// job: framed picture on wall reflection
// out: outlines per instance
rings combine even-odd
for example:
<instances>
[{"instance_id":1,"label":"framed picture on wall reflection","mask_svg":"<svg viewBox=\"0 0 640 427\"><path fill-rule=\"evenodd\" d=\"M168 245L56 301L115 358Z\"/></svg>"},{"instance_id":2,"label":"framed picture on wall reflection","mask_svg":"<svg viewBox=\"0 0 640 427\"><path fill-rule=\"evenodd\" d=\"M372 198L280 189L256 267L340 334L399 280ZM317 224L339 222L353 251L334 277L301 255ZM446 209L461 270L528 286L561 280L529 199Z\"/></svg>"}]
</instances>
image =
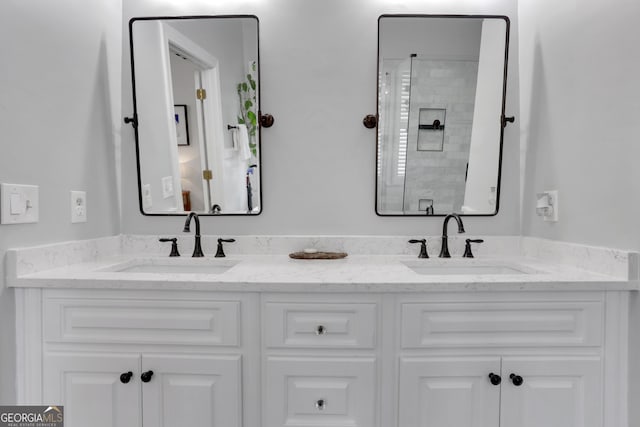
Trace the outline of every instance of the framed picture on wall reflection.
<instances>
[{"instance_id":1,"label":"framed picture on wall reflection","mask_svg":"<svg viewBox=\"0 0 640 427\"><path fill-rule=\"evenodd\" d=\"M187 114L187 106L183 104L174 105L174 117L176 129L177 143L178 146L189 146L189 134Z\"/></svg>"}]
</instances>

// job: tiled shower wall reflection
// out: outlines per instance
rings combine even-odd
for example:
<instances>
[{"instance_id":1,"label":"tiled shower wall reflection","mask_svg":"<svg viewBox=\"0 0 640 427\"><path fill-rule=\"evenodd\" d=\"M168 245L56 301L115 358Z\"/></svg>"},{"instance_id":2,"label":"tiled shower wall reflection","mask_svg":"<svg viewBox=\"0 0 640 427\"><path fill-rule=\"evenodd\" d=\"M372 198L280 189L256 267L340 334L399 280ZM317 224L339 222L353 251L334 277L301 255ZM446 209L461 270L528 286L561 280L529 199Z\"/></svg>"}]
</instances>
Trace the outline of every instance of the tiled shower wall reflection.
<instances>
[{"instance_id":1,"label":"tiled shower wall reflection","mask_svg":"<svg viewBox=\"0 0 640 427\"><path fill-rule=\"evenodd\" d=\"M464 199L466 171L469 153L478 68L478 60L432 60L415 57L412 64L408 138L404 193L404 212L419 214L418 206L420 199L432 199L435 213L460 212ZM443 151L417 151L419 110L422 108L446 109Z\"/></svg>"}]
</instances>

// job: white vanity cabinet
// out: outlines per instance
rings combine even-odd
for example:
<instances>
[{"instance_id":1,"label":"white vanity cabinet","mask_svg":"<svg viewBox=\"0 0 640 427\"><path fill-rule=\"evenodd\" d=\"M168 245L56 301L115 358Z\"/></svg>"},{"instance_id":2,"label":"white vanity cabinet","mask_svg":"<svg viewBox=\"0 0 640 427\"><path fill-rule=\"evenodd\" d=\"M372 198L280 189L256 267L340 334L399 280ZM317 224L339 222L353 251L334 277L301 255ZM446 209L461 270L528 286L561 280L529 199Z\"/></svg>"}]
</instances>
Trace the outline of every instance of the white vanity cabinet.
<instances>
[{"instance_id":1,"label":"white vanity cabinet","mask_svg":"<svg viewBox=\"0 0 640 427\"><path fill-rule=\"evenodd\" d=\"M264 339L263 358L264 376L263 399L263 427L301 427L310 425L328 427L372 427L377 425L377 387L379 299L358 295L287 295L271 294L263 297L263 333Z\"/></svg>"},{"instance_id":2,"label":"white vanity cabinet","mask_svg":"<svg viewBox=\"0 0 640 427\"><path fill-rule=\"evenodd\" d=\"M43 400L47 402L61 402L65 405L66 426L95 426L102 427L206 425L211 426L241 426L241 377L240 356L219 357L209 356L114 354L89 353L80 355L72 352L44 354Z\"/></svg>"},{"instance_id":3,"label":"white vanity cabinet","mask_svg":"<svg viewBox=\"0 0 640 427\"><path fill-rule=\"evenodd\" d=\"M603 425L602 390L602 359L596 356L574 357L541 357L503 357L502 362L502 373L503 381L501 385L500 426L511 427L560 427L573 426L598 427Z\"/></svg>"},{"instance_id":4,"label":"white vanity cabinet","mask_svg":"<svg viewBox=\"0 0 640 427\"><path fill-rule=\"evenodd\" d=\"M399 427L456 425L462 427L566 427L570 426L603 427L603 391L604 309L604 293L523 293L479 294L436 295L436 300L424 298L401 299L398 305L402 328L399 346Z\"/></svg>"},{"instance_id":5,"label":"white vanity cabinet","mask_svg":"<svg viewBox=\"0 0 640 427\"><path fill-rule=\"evenodd\" d=\"M65 406L65 423L70 426L123 427L140 427L142 422L140 379L134 377L134 372L139 374L140 360L137 354L105 353L93 353L81 355L74 352L66 353L46 353L43 359L42 402L58 402ZM127 375L131 372L130 384L123 384L120 380L121 375Z\"/></svg>"},{"instance_id":6,"label":"white vanity cabinet","mask_svg":"<svg viewBox=\"0 0 640 427\"><path fill-rule=\"evenodd\" d=\"M112 427L145 427L197 425L217 427L241 427L246 419L255 422L255 398L248 383L259 376L259 333L251 327L257 308L258 296L188 292L160 292L47 290L42 293L42 402L56 402L65 406L66 424L71 427L97 426Z\"/></svg>"},{"instance_id":7,"label":"white vanity cabinet","mask_svg":"<svg viewBox=\"0 0 640 427\"><path fill-rule=\"evenodd\" d=\"M628 291L560 291L302 292L268 291L227 292L106 289L17 289L19 344L19 374L22 403L64 404L68 427L169 427L191 425L214 427L442 427L626 427ZM143 381L142 374L154 372Z\"/></svg>"},{"instance_id":8,"label":"white vanity cabinet","mask_svg":"<svg viewBox=\"0 0 640 427\"><path fill-rule=\"evenodd\" d=\"M453 425L463 427L533 427L546 426L556 427L578 426L589 427L602 426L601 377L602 364L600 358L520 357L506 358L477 356L479 357L449 357L405 358L401 360L399 387L399 426L432 426Z\"/></svg>"}]
</instances>

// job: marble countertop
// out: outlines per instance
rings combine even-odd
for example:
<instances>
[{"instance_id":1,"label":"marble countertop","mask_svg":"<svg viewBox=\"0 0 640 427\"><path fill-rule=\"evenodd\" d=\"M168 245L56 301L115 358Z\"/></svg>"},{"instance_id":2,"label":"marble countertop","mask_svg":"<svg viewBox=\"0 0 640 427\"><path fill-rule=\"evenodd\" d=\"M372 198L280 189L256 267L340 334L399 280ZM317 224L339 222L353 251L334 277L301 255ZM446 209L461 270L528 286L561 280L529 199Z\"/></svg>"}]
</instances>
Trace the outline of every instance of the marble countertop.
<instances>
[{"instance_id":1,"label":"marble countertop","mask_svg":"<svg viewBox=\"0 0 640 427\"><path fill-rule=\"evenodd\" d=\"M8 276L8 284L12 287L112 289L198 290L260 292L402 292L447 291L551 291L638 290L638 281L624 277L588 271L564 264L560 264L525 256L502 256L495 257L442 259L438 258L422 259L407 255L350 255L346 258L335 260L299 260L289 258L286 254L266 255L232 255L225 258L157 257L140 254L120 254L34 272L23 272ZM221 270L212 274L208 269Z\"/></svg>"}]
</instances>

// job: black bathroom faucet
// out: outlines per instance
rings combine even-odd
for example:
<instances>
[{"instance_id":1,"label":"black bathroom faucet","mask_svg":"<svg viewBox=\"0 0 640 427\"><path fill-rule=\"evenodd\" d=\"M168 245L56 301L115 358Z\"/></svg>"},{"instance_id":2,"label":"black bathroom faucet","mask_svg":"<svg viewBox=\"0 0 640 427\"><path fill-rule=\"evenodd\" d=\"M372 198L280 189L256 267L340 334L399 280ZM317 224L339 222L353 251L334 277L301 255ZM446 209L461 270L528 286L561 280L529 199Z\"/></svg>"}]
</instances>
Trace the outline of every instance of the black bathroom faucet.
<instances>
[{"instance_id":1,"label":"black bathroom faucet","mask_svg":"<svg viewBox=\"0 0 640 427\"><path fill-rule=\"evenodd\" d=\"M451 218L455 219L458 225L458 233L463 233L465 232L463 224L461 218L457 214L453 213L446 216L444 220L443 227L442 239L441 250L439 256L441 258L450 258L451 256L449 252L448 245L448 235L447 231L448 223Z\"/></svg>"},{"instance_id":2,"label":"black bathroom faucet","mask_svg":"<svg viewBox=\"0 0 640 427\"><path fill-rule=\"evenodd\" d=\"M183 232L190 232L190 223L192 218L194 218L196 224L195 235L195 240L194 249L192 257L203 257L204 255L201 246L200 223L198 215L194 212L190 212L187 217L184 227Z\"/></svg>"}]
</instances>

